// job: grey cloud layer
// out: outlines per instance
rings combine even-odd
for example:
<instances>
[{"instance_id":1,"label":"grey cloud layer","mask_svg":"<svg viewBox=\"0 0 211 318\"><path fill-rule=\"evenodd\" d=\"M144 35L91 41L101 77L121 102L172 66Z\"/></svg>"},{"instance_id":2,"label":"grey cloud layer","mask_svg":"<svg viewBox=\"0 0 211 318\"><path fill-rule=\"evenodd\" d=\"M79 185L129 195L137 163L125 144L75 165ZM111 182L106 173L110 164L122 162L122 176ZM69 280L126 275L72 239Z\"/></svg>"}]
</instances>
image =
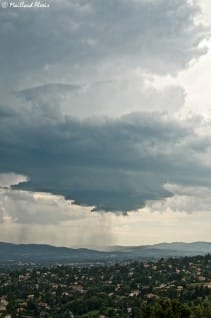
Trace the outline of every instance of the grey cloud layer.
<instances>
[{"instance_id":1,"label":"grey cloud layer","mask_svg":"<svg viewBox=\"0 0 211 318\"><path fill-rule=\"evenodd\" d=\"M147 200L154 200L171 196L171 192L162 187L166 183L210 186L210 169L203 161L210 146L210 140L198 136L191 127L192 122L179 122L166 115L160 115L159 110L175 110L183 105L184 97L183 89L178 87L168 87L162 93L146 83L148 73L174 74L204 52L198 45L208 32L202 26L194 24L194 19L200 10L194 5L190 5L184 0L129 1L125 0L89 0L52 1L50 10L30 10L6 9L0 11L0 67L1 71L0 80L1 101L0 108L0 172L14 172L29 177L30 181L16 187L29 190L49 192L63 195L81 205L88 205L97 210L130 212L144 206ZM100 118L87 119L88 115L103 115L110 115L110 119ZM4 91L13 91L13 95L6 95ZM132 114L123 116L126 112Z\"/></svg>"},{"instance_id":2,"label":"grey cloud layer","mask_svg":"<svg viewBox=\"0 0 211 318\"><path fill-rule=\"evenodd\" d=\"M152 85L144 83L144 77L140 76L132 79L127 73L127 78L122 78L121 80L102 82L91 83L84 85L51 84L34 87L13 93L20 99L15 101L16 104L20 104L30 103L34 108L53 109L52 115L61 116L67 114L79 118L85 118L93 116L107 116L118 117L125 114L133 112L144 111L150 112L155 111L164 111L172 113L180 110L184 103L185 94L182 88L178 86L168 86L162 90L155 89Z\"/></svg>"},{"instance_id":3,"label":"grey cloud layer","mask_svg":"<svg viewBox=\"0 0 211 318\"><path fill-rule=\"evenodd\" d=\"M18 113L13 113L11 108L10 113L0 118L0 147L1 151L0 172L13 172L26 175L30 178L28 182L17 187L28 190L49 192L62 195L80 205L94 206L96 210L117 211L124 211L135 210L144 206L145 201L159 199L172 194L163 188L163 184L168 183L210 185L209 175L211 170L200 159L210 146L210 140L198 136L191 127L192 122L179 122L159 113L140 113L124 116L117 119L80 120L69 117L63 118L59 120L52 115L47 116L46 110L42 108L38 112L32 108Z\"/></svg>"},{"instance_id":4,"label":"grey cloud layer","mask_svg":"<svg viewBox=\"0 0 211 318\"><path fill-rule=\"evenodd\" d=\"M194 18L200 12L195 5L190 5L184 0L133 1L111 0L71 0L69 1L51 1L51 8L47 10L27 10L9 9L0 11L0 36L1 48L0 52L1 86L8 89L48 83L50 81L67 81L75 79L79 82L104 74L111 75L115 67L116 74L121 74L123 68L139 67L153 72L164 73L172 73L185 66L191 59L199 57L203 51L197 46L206 35L206 30L201 26L194 25Z\"/></svg>"}]
</instances>

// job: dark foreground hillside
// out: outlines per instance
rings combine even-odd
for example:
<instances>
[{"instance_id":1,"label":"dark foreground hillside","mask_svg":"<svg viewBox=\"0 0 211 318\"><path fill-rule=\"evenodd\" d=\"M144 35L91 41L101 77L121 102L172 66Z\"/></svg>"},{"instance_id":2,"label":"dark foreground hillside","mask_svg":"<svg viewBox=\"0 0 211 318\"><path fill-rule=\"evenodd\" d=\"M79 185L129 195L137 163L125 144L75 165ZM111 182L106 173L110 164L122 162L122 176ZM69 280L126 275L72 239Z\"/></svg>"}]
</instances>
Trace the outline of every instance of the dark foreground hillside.
<instances>
[{"instance_id":1,"label":"dark foreground hillside","mask_svg":"<svg viewBox=\"0 0 211 318\"><path fill-rule=\"evenodd\" d=\"M30 267L1 267L0 272L0 317L23 317L27 318L38 317L54 317L113 318L129 318L206 318L211 317L211 255L192 257L162 259L141 263L136 261L126 264L116 264L108 266L92 265L80 266Z\"/></svg>"}]
</instances>

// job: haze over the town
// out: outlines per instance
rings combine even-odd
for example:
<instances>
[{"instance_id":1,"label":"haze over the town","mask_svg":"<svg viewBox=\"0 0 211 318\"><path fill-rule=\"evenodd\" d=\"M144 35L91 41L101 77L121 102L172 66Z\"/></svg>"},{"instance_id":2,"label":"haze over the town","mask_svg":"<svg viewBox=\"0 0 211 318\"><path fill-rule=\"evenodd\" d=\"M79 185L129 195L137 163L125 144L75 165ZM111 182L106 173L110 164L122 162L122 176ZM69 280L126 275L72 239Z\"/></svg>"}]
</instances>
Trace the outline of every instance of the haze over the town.
<instances>
[{"instance_id":1,"label":"haze over the town","mask_svg":"<svg viewBox=\"0 0 211 318\"><path fill-rule=\"evenodd\" d=\"M211 92L210 88L211 52L211 1L204 0L49 0L49 8L0 8L0 235L0 241L19 243L43 243L74 247L98 247L112 245L140 245L167 241L211 241Z\"/></svg>"}]
</instances>

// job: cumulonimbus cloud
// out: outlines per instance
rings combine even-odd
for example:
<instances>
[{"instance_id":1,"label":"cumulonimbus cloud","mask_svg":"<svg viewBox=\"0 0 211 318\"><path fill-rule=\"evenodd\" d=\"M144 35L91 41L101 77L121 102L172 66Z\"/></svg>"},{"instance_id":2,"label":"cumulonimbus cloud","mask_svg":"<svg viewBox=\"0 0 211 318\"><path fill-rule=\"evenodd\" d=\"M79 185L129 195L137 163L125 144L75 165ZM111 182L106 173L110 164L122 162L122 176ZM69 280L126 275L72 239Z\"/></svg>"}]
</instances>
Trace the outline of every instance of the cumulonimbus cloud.
<instances>
[{"instance_id":1,"label":"cumulonimbus cloud","mask_svg":"<svg viewBox=\"0 0 211 318\"><path fill-rule=\"evenodd\" d=\"M1 118L0 139L1 154L0 167L0 172L7 172L11 171L29 176L30 181L16 187L27 190L48 192L62 195L80 205L94 206L96 210L115 211L127 211L139 209L144 206L147 200L154 200L169 196L172 194L162 186L166 183L191 184L206 185L210 184L210 167L203 161L203 157L209 150L211 140L207 137L202 137L192 128L193 124L192 120L182 122L172 118L168 115L156 113L142 113L132 114L115 119L81 120L68 117L55 120L54 116L50 117L46 115L45 111L33 114L33 109L27 112L20 112L13 117L11 110L10 115Z\"/></svg>"},{"instance_id":2,"label":"cumulonimbus cloud","mask_svg":"<svg viewBox=\"0 0 211 318\"><path fill-rule=\"evenodd\" d=\"M191 61L207 51L199 47L200 42L207 36L207 30L202 26L195 23L195 18L199 12L199 7L187 1L179 0L138 1L106 0L53 1L50 10L35 11L29 10L1 10L0 15L0 39L1 43L0 62L1 73L0 80L0 90L2 94L0 109L0 173L12 172L27 176L31 180L16 187L16 188L62 195L80 205L93 206L95 210L116 211L125 212L142 208L148 200L155 200L171 196L172 192L162 186L167 183L210 186L210 168L205 159L209 151L210 139L200 136L193 127L192 120L183 121L159 112L167 109L173 99L170 109L174 109L184 102L184 91L178 87L166 90L163 100L155 89L144 87L147 74L175 74ZM140 80L135 87L141 86L140 93L134 102L146 103L145 108L124 105L127 115L122 116L121 103L124 99L129 102L134 90L130 90L128 96L120 93L128 87L123 85L120 77L128 78L126 83L130 82L136 72L141 73ZM99 92L99 85L107 87L95 102L92 113L93 119L89 119L86 98L94 99L94 91ZM114 117L111 111L109 119L93 116L100 114L95 109L114 104L115 100L117 105ZM97 85L81 98L74 97L91 83L102 83ZM104 80L110 80L115 82L112 103L110 101L110 90ZM66 108L62 108L62 100L66 100L66 95L71 95L65 103ZM12 95L5 95L5 90L16 92ZM137 108L140 112L134 113Z\"/></svg>"}]
</instances>

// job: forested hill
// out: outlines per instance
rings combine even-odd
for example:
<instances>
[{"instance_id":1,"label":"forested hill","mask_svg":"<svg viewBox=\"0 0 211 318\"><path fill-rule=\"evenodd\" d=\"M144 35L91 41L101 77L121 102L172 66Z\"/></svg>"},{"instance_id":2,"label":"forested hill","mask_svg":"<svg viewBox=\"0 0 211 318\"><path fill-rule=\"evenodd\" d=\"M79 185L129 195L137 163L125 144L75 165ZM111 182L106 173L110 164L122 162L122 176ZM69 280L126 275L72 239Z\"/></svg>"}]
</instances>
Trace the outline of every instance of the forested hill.
<instances>
[{"instance_id":1,"label":"forested hill","mask_svg":"<svg viewBox=\"0 0 211 318\"><path fill-rule=\"evenodd\" d=\"M99 262L133 260L142 260L150 258L172 257L189 256L211 254L211 243L205 242L183 243L162 243L153 245L129 247L117 246L111 247L104 251L100 251L83 248L76 249L64 247L57 247L49 245L35 244L13 244L0 242L0 263L32 262L37 263L55 263L62 262L60 263L90 262Z\"/></svg>"}]
</instances>

